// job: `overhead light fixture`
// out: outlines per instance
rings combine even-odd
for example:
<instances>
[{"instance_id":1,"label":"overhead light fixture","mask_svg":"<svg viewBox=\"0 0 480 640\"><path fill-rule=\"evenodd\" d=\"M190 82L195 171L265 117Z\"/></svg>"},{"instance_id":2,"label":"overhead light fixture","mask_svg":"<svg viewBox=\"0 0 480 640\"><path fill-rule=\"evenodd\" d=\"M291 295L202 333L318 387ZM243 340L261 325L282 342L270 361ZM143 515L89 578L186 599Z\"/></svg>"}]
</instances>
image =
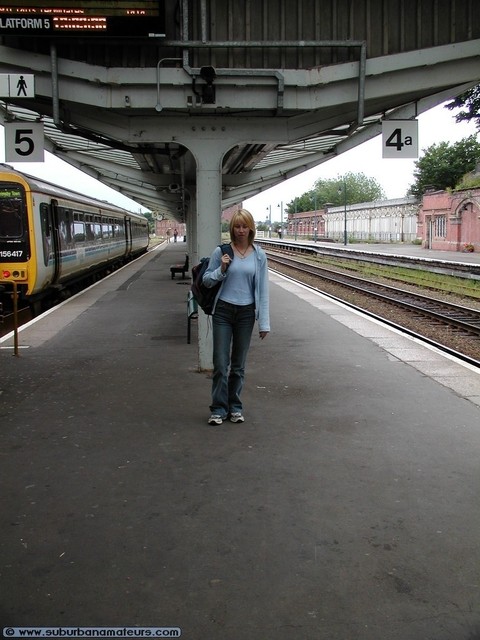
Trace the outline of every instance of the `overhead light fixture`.
<instances>
[{"instance_id":1,"label":"overhead light fixture","mask_svg":"<svg viewBox=\"0 0 480 640\"><path fill-rule=\"evenodd\" d=\"M202 104L214 104L216 101L216 90L213 84L216 77L216 72L213 66L205 66L200 68L200 77L204 80L206 84L202 88Z\"/></svg>"}]
</instances>

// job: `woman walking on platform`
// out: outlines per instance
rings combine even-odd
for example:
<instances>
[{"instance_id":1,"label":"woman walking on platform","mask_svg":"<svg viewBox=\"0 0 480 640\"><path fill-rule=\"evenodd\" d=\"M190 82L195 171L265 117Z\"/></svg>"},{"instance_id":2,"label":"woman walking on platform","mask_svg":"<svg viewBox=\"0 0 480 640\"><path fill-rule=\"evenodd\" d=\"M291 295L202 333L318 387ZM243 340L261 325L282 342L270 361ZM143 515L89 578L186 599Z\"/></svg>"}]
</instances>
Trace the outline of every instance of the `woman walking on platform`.
<instances>
[{"instance_id":1,"label":"woman walking on platform","mask_svg":"<svg viewBox=\"0 0 480 640\"><path fill-rule=\"evenodd\" d=\"M270 330L268 288L268 271L266 254L260 246L254 244L255 224L252 216L247 210L241 209L234 214L230 223L230 234L233 259L219 247L214 250L203 278L203 282L208 288L222 282L215 301L213 313L213 370L211 412L208 423L212 425L221 425L228 417L233 423L244 422L243 408L240 396L244 383L245 365L255 320L258 321L260 339L264 339Z\"/></svg>"}]
</instances>

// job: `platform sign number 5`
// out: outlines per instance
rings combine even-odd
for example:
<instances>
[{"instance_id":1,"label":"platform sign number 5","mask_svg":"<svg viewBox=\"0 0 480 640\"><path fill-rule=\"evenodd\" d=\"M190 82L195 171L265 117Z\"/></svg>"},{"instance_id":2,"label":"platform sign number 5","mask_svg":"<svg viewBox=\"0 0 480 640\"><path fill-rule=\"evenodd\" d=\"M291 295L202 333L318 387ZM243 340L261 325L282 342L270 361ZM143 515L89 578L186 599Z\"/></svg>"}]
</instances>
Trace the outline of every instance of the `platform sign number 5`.
<instances>
[{"instance_id":1,"label":"platform sign number 5","mask_svg":"<svg viewBox=\"0 0 480 640\"><path fill-rule=\"evenodd\" d=\"M383 158L418 158L418 120L384 120L382 123L382 138Z\"/></svg>"},{"instance_id":2,"label":"platform sign number 5","mask_svg":"<svg viewBox=\"0 0 480 640\"><path fill-rule=\"evenodd\" d=\"M44 127L43 123L35 122L12 122L4 124L5 134L5 156L6 162L44 162Z\"/></svg>"}]
</instances>

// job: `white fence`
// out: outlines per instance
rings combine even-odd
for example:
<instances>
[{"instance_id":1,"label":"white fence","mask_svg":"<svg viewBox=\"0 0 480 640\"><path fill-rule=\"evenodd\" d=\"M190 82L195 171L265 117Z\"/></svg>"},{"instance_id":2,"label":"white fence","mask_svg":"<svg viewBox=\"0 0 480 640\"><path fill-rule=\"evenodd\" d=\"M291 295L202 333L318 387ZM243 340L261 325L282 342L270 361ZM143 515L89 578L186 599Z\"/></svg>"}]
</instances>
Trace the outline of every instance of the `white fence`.
<instances>
[{"instance_id":1,"label":"white fence","mask_svg":"<svg viewBox=\"0 0 480 640\"><path fill-rule=\"evenodd\" d=\"M408 197L402 199L379 201L330 208L324 213L325 227L325 237L340 241L344 239L345 227L348 240L383 242L411 242L417 239L417 222L419 203L415 197Z\"/></svg>"}]
</instances>

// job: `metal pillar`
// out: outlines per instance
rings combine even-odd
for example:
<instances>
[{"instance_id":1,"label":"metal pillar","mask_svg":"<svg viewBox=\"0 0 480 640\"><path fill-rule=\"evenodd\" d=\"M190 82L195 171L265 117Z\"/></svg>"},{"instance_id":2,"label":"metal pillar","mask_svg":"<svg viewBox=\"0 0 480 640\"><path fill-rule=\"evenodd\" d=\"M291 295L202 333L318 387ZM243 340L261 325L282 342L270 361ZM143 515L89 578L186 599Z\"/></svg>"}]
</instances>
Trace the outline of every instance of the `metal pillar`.
<instances>
[{"instance_id":1,"label":"metal pillar","mask_svg":"<svg viewBox=\"0 0 480 640\"><path fill-rule=\"evenodd\" d=\"M192 212L195 222L192 221L192 229L194 233L192 240L194 249L192 264L196 264L201 257L210 255L213 250L221 241L222 184L221 166L223 157L228 147L224 141L203 139L198 146L194 140L188 146L195 156L197 168L196 214ZM211 370L213 366L212 356L213 346L212 332L208 317L199 309L198 330L198 340L199 370Z\"/></svg>"},{"instance_id":2,"label":"metal pillar","mask_svg":"<svg viewBox=\"0 0 480 640\"><path fill-rule=\"evenodd\" d=\"M214 117L198 121L194 126L190 124L180 126L174 138L176 142L187 148L195 158L196 166L196 193L191 195L191 205L189 209L189 233L192 237L191 242L191 265L197 264L202 257L211 255L212 251L221 242L221 223L223 179L222 172L223 160L226 152L245 140L265 139L285 142L289 141L284 120L262 122L257 131L254 122L238 123L232 122L230 118ZM198 325L198 350L199 370L211 370L213 366L213 344L211 322L200 309ZM153 136L160 137L161 124L157 123ZM168 124L171 133L164 132L166 137L171 136L172 123Z\"/></svg>"}]
</instances>

